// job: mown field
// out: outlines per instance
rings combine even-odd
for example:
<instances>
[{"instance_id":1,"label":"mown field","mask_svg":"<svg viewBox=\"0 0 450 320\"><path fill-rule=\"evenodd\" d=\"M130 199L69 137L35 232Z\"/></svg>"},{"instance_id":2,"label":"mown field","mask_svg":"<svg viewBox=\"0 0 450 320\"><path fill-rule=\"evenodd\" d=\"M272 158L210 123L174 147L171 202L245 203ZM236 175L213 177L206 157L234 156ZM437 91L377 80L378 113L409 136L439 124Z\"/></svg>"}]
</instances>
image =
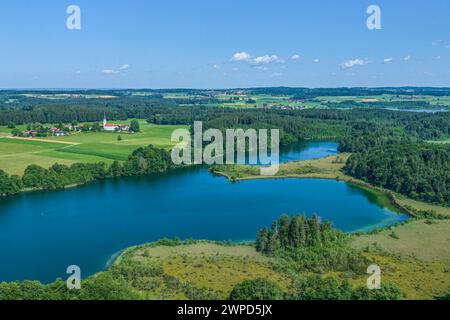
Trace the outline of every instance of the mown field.
<instances>
[{"instance_id":1,"label":"mown field","mask_svg":"<svg viewBox=\"0 0 450 320\"><path fill-rule=\"evenodd\" d=\"M271 105L276 106L282 106L314 108L326 108L330 104L337 104L347 102L365 104L370 107L370 103L406 103L411 102L411 109L414 109L413 105L417 102L429 103L429 108L441 108L446 109L450 108L450 96L427 96L423 95L417 96L388 94L369 96L321 96L299 101L292 101L290 96L263 94L228 94L220 93L215 96L220 102L209 106L221 107L240 108L252 108ZM193 98L186 95L179 95L173 94L164 96L167 98ZM248 98L254 101L251 103L247 103ZM341 107L346 107L345 104Z\"/></svg>"},{"instance_id":2,"label":"mown field","mask_svg":"<svg viewBox=\"0 0 450 320\"><path fill-rule=\"evenodd\" d=\"M116 160L121 161L125 160L135 149L152 144L161 148L169 149L175 144L171 142L171 136L172 132L181 126L157 126L148 124L144 121L140 121L141 128L141 132L133 134L129 133L117 133L101 132L73 133L72 135L64 137L52 137L28 139L17 139L9 137L11 129L4 127L0 127L0 169L12 174L22 174L25 168L31 164L36 164L47 168L55 163L65 164L69 165L76 162L86 162L91 163L103 161L103 162L110 163ZM123 140L118 141L119 134Z\"/></svg>"}]
</instances>

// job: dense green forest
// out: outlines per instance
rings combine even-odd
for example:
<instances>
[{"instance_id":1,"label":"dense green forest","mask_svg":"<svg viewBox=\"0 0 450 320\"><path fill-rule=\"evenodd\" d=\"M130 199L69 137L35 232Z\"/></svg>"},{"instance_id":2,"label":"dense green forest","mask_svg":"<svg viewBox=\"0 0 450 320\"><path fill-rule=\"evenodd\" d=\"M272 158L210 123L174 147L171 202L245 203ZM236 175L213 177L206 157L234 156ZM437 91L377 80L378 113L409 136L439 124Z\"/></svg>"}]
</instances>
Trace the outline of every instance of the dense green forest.
<instances>
[{"instance_id":1,"label":"dense green forest","mask_svg":"<svg viewBox=\"0 0 450 320\"><path fill-rule=\"evenodd\" d=\"M314 213L310 219L304 215L291 216L284 215L272 224L270 229L265 228L258 231L256 239L256 247L257 251L276 257L278 262L278 266L283 272L296 273L308 271L320 273L332 271L351 271L357 273L364 273L367 263L361 255L347 245L348 236L342 232L333 228L329 222L324 222Z\"/></svg>"},{"instance_id":2,"label":"dense green forest","mask_svg":"<svg viewBox=\"0 0 450 320\"><path fill-rule=\"evenodd\" d=\"M347 174L363 180L375 185L383 187L405 195L414 199L450 206L450 146L445 145L421 144L393 144L380 147L369 148L363 152L354 153L349 159L344 169Z\"/></svg>"}]
</instances>

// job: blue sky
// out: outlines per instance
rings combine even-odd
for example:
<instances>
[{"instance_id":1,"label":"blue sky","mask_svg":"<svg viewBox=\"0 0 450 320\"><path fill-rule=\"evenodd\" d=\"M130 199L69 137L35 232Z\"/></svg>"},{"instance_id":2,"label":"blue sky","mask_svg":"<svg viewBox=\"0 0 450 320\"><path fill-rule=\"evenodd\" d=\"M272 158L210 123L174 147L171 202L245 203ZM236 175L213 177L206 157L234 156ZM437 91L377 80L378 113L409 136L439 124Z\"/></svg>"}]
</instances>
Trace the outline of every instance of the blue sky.
<instances>
[{"instance_id":1,"label":"blue sky","mask_svg":"<svg viewBox=\"0 0 450 320\"><path fill-rule=\"evenodd\" d=\"M211 88L277 86L333 87L340 86L450 86L450 2L446 0L374 0L370 1L360 0L276 0L129 0L125 1L103 0L33 0L11 0L0 2L0 88ZM382 30L370 30L366 27L367 7L375 3L381 7ZM67 7L73 3L81 8L81 30L66 29Z\"/></svg>"}]
</instances>

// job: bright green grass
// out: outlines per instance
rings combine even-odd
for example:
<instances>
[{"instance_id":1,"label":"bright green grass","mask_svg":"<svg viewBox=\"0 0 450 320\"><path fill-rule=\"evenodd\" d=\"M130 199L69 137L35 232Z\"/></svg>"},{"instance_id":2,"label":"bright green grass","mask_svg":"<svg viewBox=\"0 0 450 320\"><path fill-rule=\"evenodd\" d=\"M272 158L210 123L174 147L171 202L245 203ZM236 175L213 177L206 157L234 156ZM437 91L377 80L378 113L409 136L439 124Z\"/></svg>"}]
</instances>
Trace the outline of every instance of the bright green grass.
<instances>
[{"instance_id":1,"label":"bright green grass","mask_svg":"<svg viewBox=\"0 0 450 320\"><path fill-rule=\"evenodd\" d=\"M129 133L96 132L77 133L64 137L49 137L45 139L70 142L85 144L83 143L98 143L118 145L124 145L145 146L152 144L158 147L169 147L174 145L170 139L173 131L179 128L189 128L186 126L164 126L150 125L144 121L140 121L141 132L133 134ZM114 121L119 124L128 123L131 121ZM123 140L119 142L117 139L120 134Z\"/></svg>"},{"instance_id":2,"label":"bright green grass","mask_svg":"<svg viewBox=\"0 0 450 320\"><path fill-rule=\"evenodd\" d=\"M5 134L10 135L13 129L9 128L6 126L0 126L0 133L1 133ZM26 126L24 125L20 125L16 126L16 129L18 129L22 131L26 130Z\"/></svg>"},{"instance_id":3,"label":"bright green grass","mask_svg":"<svg viewBox=\"0 0 450 320\"><path fill-rule=\"evenodd\" d=\"M43 141L38 138L31 140L27 140L11 139L0 136L0 169L12 174L22 174L26 167L31 164L36 164L45 167L49 167L55 163L65 164L69 165L76 162L85 162L90 163L104 161L102 162L110 163L115 160L122 161L126 160L135 149L152 144L157 147L169 150L176 144L171 141L171 135L174 130L180 128L189 128L186 126L162 126L150 125L146 121L140 120L141 132L133 134L129 133L115 133L101 132L75 133L69 136L63 137L50 137L42 138L50 141ZM11 130L4 127L0 127L1 131L5 135ZM60 142L77 143L76 145L57 143L56 141ZM117 121L117 123L130 123L131 119L127 121ZM118 141L119 134L122 138L122 141Z\"/></svg>"},{"instance_id":4,"label":"bright green grass","mask_svg":"<svg viewBox=\"0 0 450 320\"><path fill-rule=\"evenodd\" d=\"M6 138L2 138L0 141L0 159L10 155L15 155L35 153L51 149L54 149L61 146L60 144L52 143L48 143L47 147L45 142L29 141L15 140Z\"/></svg>"},{"instance_id":5,"label":"bright green grass","mask_svg":"<svg viewBox=\"0 0 450 320\"><path fill-rule=\"evenodd\" d=\"M110 159L99 156L93 155L76 153L72 152L68 152L71 147L70 148L57 150L53 150L40 152L36 155L51 158L55 162L61 163L61 161L77 162L94 163L103 162L108 163L112 163L114 159Z\"/></svg>"},{"instance_id":6,"label":"bright green grass","mask_svg":"<svg viewBox=\"0 0 450 320\"><path fill-rule=\"evenodd\" d=\"M85 144L75 145L71 147L59 150L61 152L79 154L100 157L107 159L122 161L127 160L128 156L137 148L132 146L114 144L102 143L83 143Z\"/></svg>"}]
</instances>

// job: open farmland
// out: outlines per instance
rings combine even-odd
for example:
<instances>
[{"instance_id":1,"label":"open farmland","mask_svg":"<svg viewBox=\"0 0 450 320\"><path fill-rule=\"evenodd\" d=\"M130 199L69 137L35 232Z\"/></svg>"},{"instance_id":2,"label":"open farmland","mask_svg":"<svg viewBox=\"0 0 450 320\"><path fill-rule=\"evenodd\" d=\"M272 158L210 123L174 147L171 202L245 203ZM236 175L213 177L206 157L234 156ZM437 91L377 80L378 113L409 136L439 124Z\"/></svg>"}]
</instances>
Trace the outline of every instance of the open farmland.
<instances>
[{"instance_id":1,"label":"open farmland","mask_svg":"<svg viewBox=\"0 0 450 320\"><path fill-rule=\"evenodd\" d=\"M158 147L169 149L174 145L170 140L171 134L178 126L161 126L149 125L144 121L140 121L141 128L141 132L133 134L125 133L91 132L81 133L75 133L69 136L63 137L47 137L43 139L36 138L32 139L18 139L9 137L8 131L6 127L0 128L0 169L12 174L22 174L26 167L31 164L36 164L44 167L48 167L56 163L69 165L78 162L86 162L91 163L103 161L103 162L110 163L116 160L121 161L125 160L135 149L152 144ZM119 134L123 140L118 140Z\"/></svg>"}]
</instances>

